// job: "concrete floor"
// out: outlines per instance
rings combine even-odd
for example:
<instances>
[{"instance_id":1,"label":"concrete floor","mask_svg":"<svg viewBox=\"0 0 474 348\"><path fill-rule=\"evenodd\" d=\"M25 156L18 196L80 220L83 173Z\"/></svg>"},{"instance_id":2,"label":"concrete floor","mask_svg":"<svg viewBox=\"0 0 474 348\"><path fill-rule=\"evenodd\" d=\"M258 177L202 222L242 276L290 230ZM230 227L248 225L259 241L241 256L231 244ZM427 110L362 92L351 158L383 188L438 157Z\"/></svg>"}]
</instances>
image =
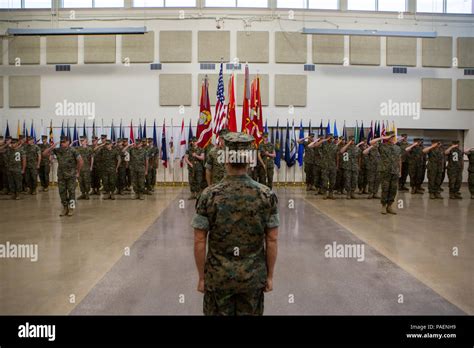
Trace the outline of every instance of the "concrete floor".
<instances>
[{"instance_id":1,"label":"concrete floor","mask_svg":"<svg viewBox=\"0 0 474 348\"><path fill-rule=\"evenodd\" d=\"M326 201L297 187L276 189L279 198L281 219L279 250L273 293L266 295L265 314L474 314L474 256L473 201L428 200L426 195L400 194L404 207L397 216L381 216L378 202L365 199ZM0 259L0 314L202 314L202 295L195 290L197 280L193 257L193 233L189 225L195 202L186 200L189 191L180 187L158 188L154 196L147 196L145 201L133 201L127 195L115 201L102 201L96 197L90 201L80 201L76 217L62 218L58 217L59 199L56 189L34 197L25 195L22 201L11 201L5 196L0 196L0 243L38 243L40 256L38 262L32 263L28 260ZM333 243L364 244L365 260L359 263L354 259L331 259L324 257L324 245ZM452 256L452 247L459 247L459 256ZM130 247L130 256L123 254L126 247ZM403 295L404 303L398 303L399 295ZM72 304L71 295L76 297Z\"/></svg>"}]
</instances>

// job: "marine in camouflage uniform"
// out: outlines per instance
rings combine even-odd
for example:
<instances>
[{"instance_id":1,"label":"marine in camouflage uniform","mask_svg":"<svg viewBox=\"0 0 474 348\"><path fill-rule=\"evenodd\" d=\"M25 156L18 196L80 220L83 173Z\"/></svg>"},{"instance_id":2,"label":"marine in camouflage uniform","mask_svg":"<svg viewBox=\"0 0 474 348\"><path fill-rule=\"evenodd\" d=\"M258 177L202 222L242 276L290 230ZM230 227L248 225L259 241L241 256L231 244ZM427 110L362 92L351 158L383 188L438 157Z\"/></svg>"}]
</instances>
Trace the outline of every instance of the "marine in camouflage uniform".
<instances>
[{"instance_id":1,"label":"marine in camouflage uniform","mask_svg":"<svg viewBox=\"0 0 474 348\"><path fill-rule=\"evenodd\" d=\"M150 194L154 191L156 183L158 164L159 152L159 148L153 145L153 138L148 138L148 149L147 147L149 161L148 174L146 178L146 194Z\"/></svg>"},{"instance_id":2,"label":"marine in camouflage uniform","mask_svg":"<svg viewBox=\"0 0 474 348\"><path fill-rule=\"evenodd\" d=\"M471 199L474 199L474 148L472 148L467 150L466 149L465 153L468 157L469 161L468 174L468 185L471 197Z\"/></svg>"},{"instance_id":3,"label":"marine in camouflage uniform","mask_svg":"<svg viewBox=\"0 0 474 348\"><path fill-rule=\"evenodd\" d=\"M395 215L397 214L392 207L396 197L399 184L399 180L401 168L401 149L396 143L397 140L394 132L387 132L385 137L376 138L371 141L372 145L379 142L380 161L379 170L380 174L382 191L381 198L382 209L381 214L391 214ZM379 141L386 140L388 141L384 143Z\"/></svg>"},{"instance_id":4,"label":"marine in camouflage uniform","mask_svg":"<svg viewBox=\"0 0 474 348\"><path fill-rule=\"evenodd\" d=\"M321 148L314 147L314 152L314 185L316 190L317 188L317 193L315 194L322 194L322 170L323 172L322 163L322 157Z\"/></svg>"},{"instance_id":5,"label":"marine in camouflage uniform","mask_svg":"<svg viewBox=\"0 0 474 348\"><path fill-rule=\"evenodd\" d=\"M367 138L361 138L360 141L363 144L360 144L359 149L359 164L360 164L358 173L358 182L359 194L367 194L367 184L368 186L367 169L366 158L363 154L363 151L368 148L367 142Z\"/></svg>"},{"instance_id":6,"label":"marine in camouflage uniform","mask_svg":"<svg viewBox=\"0 0 474 348\"><path fill-rule=\"evenodd\" d=\"M45 157L41 155L41 161L38 173L39 174L40 182L44 192L47 192L49 187L50 180L51 160L50 156ZM45 151L44 150L48 149L50 145L47 142L48 137L46 136L42 136L42 143L38 145L40 149L41 153Z\"/></svg>"},{"instance_id":7,"label":"marine in camouflage uniform","mask_svg":"<svg viewBox=\"0 0 474 348\"><path fill-rule=\"evenodd\" d=\"M128 145L128 139L123 138L119 140L117 147L119 149L121 158L120 166L119 166L117 178L117 193L122 196L127 187L127 170L129 159L129 154L127 151L125 152L122 150Z\"/></svg>"},{"instance_id":8,"label":"marine in camouflage uniform","mask_svg":"<svg viewBox=\"0 0 474 348\"><path fill-rule=\"evenodd\" d=\"M305 176L306 186L307 191L315 190L315 186L314 175L315 171L314 164L314 147L309 147L309 143L310 144L314 142L314 133L310 133L308 137L303 138L297 140L298 144L304 143L304 156L303 160Z\"/></svg>"},{"instance_id":9,"label":"marine in camouflage uniform","mask_svg":"<svg viewBox=\"0 0 474 348\"><path fill-rule=\"evenodd\" d=\"M436 139L432 139L432 145L422 150L427 155L428 159L427 169L428 177L428 187L429 191L430 199L442 199L440 192L440 190L443 178L443 169L445 160L444 158L444 154L441 148L441 142Z\"/></svg>"},{"instance_id":10,"label":"marine in camouflage uniform","mask_svg":"<svg viewBox=\"0 0 474 348\"><path fill-rule=\"evenodd\" d=\"M449 199L463 199L460 191L462 180L462 175L464 163L463 152L459 147L459 141L453 141L452 145L445 151L448 161L447 171L449 182Z\"/></svg>"},{"instance_id":11,"label":"marine in camouflage uniform","mask_svg":"<svg viewBox=\"0 0 474 348\"><path fill-rule=\"evenodd\" d=\"M347 199L356 199L355 192L357 185L358 181L359 157L359 149L354 143L354 138L355 137L351 136L347 144L340 149L342 163L342 167L344 170L344 186L347 195Z\"/></svg>"},{"instance_id":12,"label":"marine in camouflage uniform","mask_svg":"<svg viewBox=\"0 0 474 348\"><path fill-rule=\"evenodd\" d=\"M75 148L69 146L69 141L67 137L61 137L60 143L61 143L59 148L55 148L57 142L43 152L42 156L49 156L51 152L56 156L58 163L58 183L59 193L63 209L59 216L72 216L76 207L75 193L77 176L78 178L83 162L82 158Z\"/></svg>"},{"instance_id":13,"label":"marine in camouflage uniform","mask_svg":"<svg viewBox=\"0 0 474 348\"><path fill-rule=\"evenodd\" d=\"M368 199L378 199L382 198L378 195L380 184L380 174L379 169L381 159L379 149L379 144L375 143L363 151L363 155L365 156L366 170L367 179L368 183L368 192L369 194Z\"/></svg>"},{"instance_id":14,"label":"marine in camouflage uniform","mask_svg":"<svg viewBox=\"0 0 474 348\"><path fill-rule=\"evenodd\" d=\"M199 195L202 190L202 186L204 167L203 165L205 156L205 150L196 145L197 138L192 136L191 141L189 148L186 151L185 157L185 161L188 166L188 179L190 187L191 194L190 199L196 199Z\"/></svg>"},{"instance_id":15,"label":"marine in camouflage uniform","mask_svg":"<svg viewBox=\"0 0 474 348\"><path fill-rule=\"evenodd\" d=\"M257 161L261 164L259 167L259 182L267 186L271 189L273 185L274 167L274 158L276 157L275 148L273 144L268 141L268 134L266 131L263 135L263 139L259 146L258 151L259 161Z\"/></svg>"},{"instance_id":16,"label":"marine in camouflage uniform","mask_svg":"<svg viewBox=\"0 0 474 348\"><path fill-rule=\"evenodd\" d=\"M340 151L346 143L345 139L342 137L340 137L337 146L338 151L337 156L337 161L338 165L336 174L335 191L339 193L339 194L343 194L344 188L344 170L341 163L342 161L342 154Z\"/></svg>"},{"instance_id":17,"label":"marine in camouflage uniform","mask_svg":"<svg viewBox=\"0 0 474 348\"><path fill-rule=\"evenodd\" d=\"M105 199L115 200L114 192L116 187L118 168L120 164L121 158L121 153L119 149L113 146L111 140L106 140L105 145L103 148L101 148L102 169L102 179L103 189L105 193Z\"/></svg>"},{"instance_id":18,"label":"marine in camouflage uniform","mask_svg":"<svg viewBox=\"0 0 474 348\"><path fill-rule=\"evenodd\" d=\"M83 200L81 199L90 200L89 194L91 189L91 165L93 165L93 151L92 147L88 146L88 142L87 137L80 137L81 146L76 148L76 151L80 154L83 161L83 165L80 172L79 177L79 185L81 193L77 200Z\"/></svg>"},{"instance_id":19,"label":"marine in camouflage uniform","mask_svg":"<svg viewBox=\"0 0 474 348\"><path fill-rule=\"evenodd\" d=\"M224 163L221 163L219 156L220 151L224 151L224 145L223 136L228 133L228 129L222 129L219 134L219 144L211 149L206 156L206 162L205 166L206 172L206 179L208 186L215 184L221 181L224 177L226 173Z\"/></svg>"},{"instance_id":20,"label":"marine in camouflage uniform","mask_svg":"<svg viewBox=\"0 0 474 348\"><path fill-rule=\"evenodd\" d=\"M406 147L405 151L408 153L408 167L410 178L411 194L423 194L424 190L421 186L423 182L424 178L424 166L423 164L424 158L422 140L421 138L415 138L414 143Z\"/></svg>"},{"instance_id":21,"label":"marine in camouflage uniform","mask_svg":"<svg viewBox=\"0 0 474 348\"><path fill-rule=\"evenodd\" d=\"M91 195L99 195L100 193L100 160L100 155L96 154L94 154L93 166L92 165L91 176L91 184L92 190ZM93 137L92 140L92 144L91 146L92 150L99 146L99 142L98 137Z\"/></svg>"},{"instance_id":22,"label":"marine in camouflage uniform","mask_svg":"<svg viewBox=\"0 0 474 348\"><path fill-rule=\"evenodd\" d=\"M332 133L328 133L325 139L321 140L320 145L315 146L320 147L322 156L322 194L325 195L324 199L334 199L334 192L336 180L337 172L338 146L334 142L334 138Z\"/></svg>"},{"instance_id":23,"label":"marine in camouflage uniform","mask_svg":"<svg viewBox=\"0 0 474 348\"><path fill-rule=\"evenodd\" d=\"M408 158L408 153L405 151L409 144L407 140L408 136L407 134L402 134L401 139L397 144L400 148L402 152L401 156L402 164L401 171L401 175L399 181L399 191L408 191L410 190L406 187L406 183L409 171Z\"/></svg>"},{"instance_id":24,"label":"marine in camouflage uniform","mask_svg":"<svg viewBox=\"0 0 474 348\"><path fill-rule=\"evenodd\" d=\"M262 315L264 308L264 293L273 290L273 272L276 259L277 239L279 220L277 197L267 186L257 183L246 174L248 163L229 164L229 174L220 182L205 189L196 203L196 212L192 221L195 237L195 257L199 275L198 291L204 292L203 309L204 315ZM232 150L253 150L254 137L241 133L230 133L225 136L226 147ZM206 256L206 242L208 238L208 247Z\"/></svg>"},{"instance_id":25,"label":"marine in camouflage uniform","mask_svg":"<svg viewBox=\"0 0 474 348\"><path fill-rule=\"evenodd\" d=\"M28 137L26 146L24 144L24 149L26 156L27 162L25 174L25 178L28 188L29 193L36 196L37 181L38 175L38 171L41 159L41 151L39 147L34 143L35 138Z\"/></svg>"},{"instance_id":26,"label":"marine in camouflage uniform","mask_svg":"<svg viewBox=\"0 0 474 348\"><path fill-rule=\"evenodd\" d=\"M143 196L145 189L145 179L148 172L148 165L149 165L147 149L146 148L146 139L142 139L142 140L132 146L132 144L127 145L122 151L126 151L128 150L130 157L129 165L131 180L135 194L135 199L144 200Z\"/></svg>"},{"instance_id":27,"label":"marine in camouflage uniform","mask_svg":"<svg viewBox=\"0 0 474 348\"><path fill-rule=\"evenodd\" d=\"M7 137L5 144L0 147L0 152L4 153L6 162L8 183L9 185L9 190L12 195L12 199L20 200L20 194L23 190L22 186L23 182L23 175L26 169L26 155L22 146L18 139L14 139Z\"/></svg>"}]
</instances>

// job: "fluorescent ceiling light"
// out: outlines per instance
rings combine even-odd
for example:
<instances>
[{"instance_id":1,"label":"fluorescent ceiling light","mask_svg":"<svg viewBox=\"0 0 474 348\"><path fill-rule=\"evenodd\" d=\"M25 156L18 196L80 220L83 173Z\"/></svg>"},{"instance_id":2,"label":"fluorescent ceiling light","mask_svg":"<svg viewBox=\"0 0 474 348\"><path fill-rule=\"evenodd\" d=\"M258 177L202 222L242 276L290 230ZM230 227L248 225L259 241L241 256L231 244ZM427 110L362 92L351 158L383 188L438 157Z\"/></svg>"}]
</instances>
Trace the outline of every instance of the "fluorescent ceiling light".
<instances>
[{"instance_id":1,"label":"fluorescent ceiling light","mask_svg":"<svg viewBox=\"0 0 474 348\"><path fill-rule=\"evenodd\" d=\"M303 34L309 34L332 35L348 35L371 36L398 37L408 37L431 38L437 38L437 32L398 31L390 31L368 30L361 30L339 29L329 29L307 28L303 28L302 31Z\"/></svg>"},{"instance_id":2,"label":"fluorescent ceiling light","mask_svg":"<svg viewBox=\"0 0 474 348\"><path fill-rule=\"evenodd\" d=\"M43 29L25 29L9 28L6 33L7 35L18 36L50 35L88 35L111 34L143 34L147 32L146 27L126 27L104 28L94 28L72 27L73 28Z\"/></svg>"}]
</instances>

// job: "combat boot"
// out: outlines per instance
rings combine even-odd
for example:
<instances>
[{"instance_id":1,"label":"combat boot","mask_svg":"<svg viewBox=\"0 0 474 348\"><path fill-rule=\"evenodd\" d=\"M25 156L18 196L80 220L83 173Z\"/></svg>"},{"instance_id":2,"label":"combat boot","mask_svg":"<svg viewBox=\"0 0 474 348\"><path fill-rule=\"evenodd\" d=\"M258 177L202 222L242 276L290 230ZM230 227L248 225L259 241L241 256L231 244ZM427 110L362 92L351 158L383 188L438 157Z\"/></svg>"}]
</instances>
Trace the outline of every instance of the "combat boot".
<instances>
[{"instance_id":1,"label":"combat boot","mask_svg":"<svg viewBox=\"0 0 474 348\"><path fill-rule=\"evenodd\" d=\"M329 199L329 192L328 192L324 195L323 199L325 200Z\"/></svg>"},{"instance_id":2,"label":"combat boot","mask_svg":"<svg viewBox=\"0 0 474 348\"><path fill-rule=\"evenodd\" d=\"M329 194L328 198L332 200L334 200L335 199L333 191L330 191Z\"/></svg>"},{"instance_id":3,"label":"combat boot","mask_svg":"<svg viewBox=\"0 0 474 348\"><path fill-rule=\"evenodd\" d=\"M435 193L435 198L438 199L443 199L443 198L440 193Z\"/></svg>"},{"instance_id":4,"label":"combat boot","mask_svg":"<svg viewBox=\"0 0 474 348\"><path fill-rule=\"evenodd\" d=\"M425 190L423 187L419 186L417 189L418 192L422 194L426 191Z\"/></svg>"},{"instance_id":5,"label":"combat boot","mask_svg":"<svg viewBox=\"0 0 474 348\"><path fill-rule=\"evenodd\" d=\"M412 187L411 190L411 194L416 194L417 192L416 188L414 187Z\"/></svg>"},{"instance_id":6,"label":"combat boot","mask_svg":"<svg viewBox=\"0 0 474 348\"><path fill-rule=\"evenodd\" d=\"M409 191L409 190L406 186L402 186L398 189L401 191Z\"/></svg>"},{"instance_id":7,"label":"combat boot","mask_svg":"<svg viewBox=\"0 0 474 348\"><path fill-rule=\"evenodd\" d=\"M430 193L429 196L430 199L436 199L436 197L434 193Z\"/></svg>"},{"instance_id":8,"label":"combat boot","mask_svg":"<svg viewBox=\"0 0 474 348\"><path fill-rule=\"evenodd\" d=\"M110 198L111 200L115 200L115 198L114 193L110 193L109 199Z\"/></svg>"},{"instance_id":9,"label":"combat boot","mask_svg":"<svg viewBox=\"0 0 474 348\"><path fill-rule=\"evenodd\" d=\"M13 193L11 198L12 200L16 200L18 196L18 194L17 193Z\"/></svg>"},{"instance_id":10,"label":"combat boot","mask_svg":"<svg viewBox=\"0 0 474 348\"><path fill-rule=\"evenodd\" d=\"M460 192L456 192L455 194L455 198L458 199L462 199L462 196Z\"/></svg>"},{"instance_id":11,"label":"combat boot","mask_svg":"<svg viewBox=\"0 0 474 348\"><path fill-rule=\"evenodd\" d=\"M90 198L89 194L86 193L85 196L84 200L85 198L85 200L89 200Z\"/></svg>"},{"instance_id":12,"label":"combat boot","mask_svg":"<svg viewBox=\"0 0 474 348\"><path fill-rule=\"evenodd\" d=\"M381 213L381 214L386 215L387 213L387 206L386 204L382 204Z\"/></svg>"},{"instance_id":13,"label":"combat boot","mask_svg":"<svg viewBox=\"0 0 474 348\"><path fill-rule=\"evenodd\" d=\"M376 199L380 199L381 197L376 194L374 194L373 198Z\"/></svg>"},{"instance_id":14,"label":"combat boot","mask_svg":"<svg viewBox=\"0 0 474 348\"><path fill-rule=\"evenodd\" d=\"M349 191L346 196L346 199L351 199L351 194Z\"/></svg>"},{"instance_id":15,"label":"combat boot","mask_svg":"<svg viewBox=\"0 0 474 348\"><path fill-rule=\"evenodd\" d=\"M68 206L63 206L63 210L61 212L59 216L64 217L62 216L67 216L68 214Z\"/></svg>"},{"instance_id":16,"label":"combat boot","mask_svg":"<svg viewBox=\"0 0 474 348\"><path fill-rule=\"evenodd\" d=\"M310 185L306 185L306 191L310 191L311 190L311 186Z\"/></svg>"},{"instance_id":17,"label":"combat boot","mask_svg":"<svg viewBox=\"0 0 474 348\"><path fill-rule=\"evenodd\" d=\"M355 197L355 192L353 191L351 191L350 195L351 199L357 199L356 195Z\"/></svg>"},{"instance_id":18,"label":"combat boot","mask_svg":"<svg viewBox=\"0 0 474 348\"><path fill-rule=\"evenodd\" d=\"M387 207L386 212L393 215L397 215L397 214L392 208L392 204L389 204Z\"/></svg>"},{"instance_id":19,"label":"combat boot","mask_svg":"<svg viewBox=\"0 0 474 348\"><path fill-rule=\"evenodd\" d=\"M76 199L81 200L85 199L85 194L82 194Z\"/></svg>"},{"instance_id":20,"label":"combat boot","mask_svg":"<svg viewBox=\"0 0 474 348\"><path fill-rule=\"evenodd\" d=\"M68 216L70 217L74 215L74 209L73 208L69 208L67 213L67 217Z\"/></svg>"},{"instance_id":21,"label":"combat boot","mask_svg":"<svg viewBox=\"0 0 474 348\"><path fill-rule=\"evenodd\" d=\"M375 194L371 193L368 195L368 199L373 199L374 195Z\"/></svg>"},{"instance_id":22,"label":"combat boot","mask_svg":"<svg viewBox=\"0 0 474 348\"><path fill-rule=\"evenodd\" d=\"M450 193L449 195L449 199L456 199L456 197L454 193Z\"/></svg>"},{"instance_id":23,"label":"combat boot","mask_svg":"<svg viewBox=\"0 0 474 348\"><path fill-rule=\"evenodd\" d=\"M32 189L31 195L36 195L37 193L36 189L34 189L33 191Z\"/></svg>"},{"instance_id":24,"label":"combat boot","mask_svg":"<svg viewBox=\"0 0 474 348\"><path fill-rule=\"evenodd\" d=\"M474 199L474 193L472 196L471 194L471 199Z\"/></svg>"}]
</instances>

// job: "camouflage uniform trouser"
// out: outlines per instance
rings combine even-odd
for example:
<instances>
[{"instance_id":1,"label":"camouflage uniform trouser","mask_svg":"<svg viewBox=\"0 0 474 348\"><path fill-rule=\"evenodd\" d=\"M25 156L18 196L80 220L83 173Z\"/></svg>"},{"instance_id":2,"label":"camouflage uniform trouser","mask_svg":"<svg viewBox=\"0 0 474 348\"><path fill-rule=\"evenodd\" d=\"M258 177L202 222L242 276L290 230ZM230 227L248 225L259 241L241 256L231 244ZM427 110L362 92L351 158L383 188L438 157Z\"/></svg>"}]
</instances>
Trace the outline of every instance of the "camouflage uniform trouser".
<instances>
[{"instance_id":1,"label":"camouflage uniform trouser","mask_svg":"<svg viewBox=\"0 0 474 348\"><path fill-rule=\"evenodd\" d=\"M454 169L448 169L449 188L449 192L451 193L455 193L460 191L462 178L462 173L460 170Z\"/></svg>"},{"instance_id":2,"label":"camouflage uniform trouser","mask_svg":"<svg viewBox=\"0 0 474 348\"><path fill-rule=\"evenodd\" d=\"M428 185L429 193L440 193L440 188L442 183L443 173L442 168L435 167L435 168L428 167L427 173L428 175Z\"/></svg>"},{"instance_id":3,"label":"camouflage uniform trouser","mask_svg":"<svg viewBox=\"0 0 474 348\"><path fill-rule=\"evenodd\" d=\"M89 194L89 193L91 189L91 172L89 169L85 170L84 169L80 171L79 182L80 190L82 194Z\"/></svg>"},{"instance_id":4,"label":"camouflage uniform trouser","mask_svg":"<svg viewBox=\"0 0 474 348\"><path fill-rule=\"evenodd\" d=\"M274 168L273 166L269 167L265 170L261 165L258 170L259 182L267 186L271 189L272 189L273 179L274 172Z\"/></svg>"},{"instance_id":5,"label":"camouflage uniform trouser","mask_svg":"<svg viewBox=\"0 0 474 348\"><path fill-rule=\"evenodd\" d=\"M140 168L142 169L130 169L131 184L132 184L135 194L142 193L144 192L145 184L145 172L144 168Z\"/></svg>"},{"instance_id":6,"label":"camouflage uniform trouser","mask_svg":"<svg viewBox=\"0 0 474 348\"><path fill-rule=\"evenodd\" d=\"M117 188L119 192L123 191L127 186L127 168L124 166L120 166L118 170L117 181Z\"/></svg>"},{"instance_id":7,"label":"camouflage uniform trouser","mask_svg":"<svg viewBox=\"0 0 474 348\"><path fill-rule=\"evenodd\" d=\"M313 164L314 170L314 186L317 188L321 188L322 186L322 166L320 165L315 164L314 166Z\"/></svg>"},{"instance_id":8,"label":"camouflage uniform trouser","mask_svg":"<svg viewBox=\"0 0 474 348\"><path fill-rule=\"evenodd\" d=\"M405 161L401 163L401 175L399 179L399 187L404 187L406 183L408 175L408 163L409 162Z\"/></svg>"},{"instance_id":9,"label":"camouflage uniform trouser","mask_svg":"<svg viewBox=\"0 0 474 348\"><path fill-rule=\"evenodd\" d=\"M204 296L203 311L205 316L259 316L263 315L264 307L264 293L262 288L257 290L250 290L246 292L235 293L234 291L230 290L210 291L206 290Z\"/></svg>"},{"instance_id":10,"label":"camouflage uniform trouser","mask_svg":"<svg viewBox=\"0 0 474 348\"><path fill-rule=\"evenodd\" d=\"M322 171L322 192L325 193L328 189L330 193L334 190L336 182L337 169L336 167L332 168L325 167Z\"/></svg>"},{"instance_id":11,"label":"camouflage uniform trouser","mask_svg":"<svg viewBox=\"0 0 474 348\"><path fill-rule=\"evenodd\" d=\"M22 192L22 187L23 177L21 173L21 172L12 171L8 171L7 174L9 187L9 191L12 193L18 193Z\"/></svg>"},{"instance_id":12,"label":"camouflage uniform trouser","mask_svg":"<svg viewBox=\"0 0 474 348\"><path fill-rule=\"evenodd\" d=\"M50 167L49 163L47 164L41 164L39 170L39 174L41 185L44 188L48 188L50 179L49 177L50 173Z\"/></svg>"},{"instance_id":13,"label":"camouflage uniform trouser","mask_svg":"<svg viewBox=\"0 0 474 348\"><path fill-rule=\"evenodd\" d=\"M336 173L336 177L335 190L341 192L343 191L344 185L344 172L343 168L338 168Z\"/></svg>"},{"instance_id":14,"label":"camouflage uniform trouser","mask_svg":"<svg viewBox=\"0 0 474 348\"><path fill-rule=\"evenodd\" d=\"M423 167L421 163L416 163L410 162L408 167L410 179L410 186L412 187L416 187L422 184L424 179L424 176Z\"/></svg>"},{"instance_id":15,"label":"camouflage uniform trouser","mask_svg":"<svg viewBox=\"0 0 474 348\"><path fill-rule=\"evenodd\" d=\"M38 172L36 168L29 168L27 167L25 171L25 178L27 185L27 186L30 190L30 193L36 190L37 184L37 182Z\"/></svg>"},{"instance_id":16,"label":"camouflage uniform trouser","mask_svg":"<svg viewBox=\"0 0 474 348\"><path fill-rule=\"evenodd\" d=\"M382 189L381 198L381 203L384 205L393 203L397 194L398 189L399 177L397 174L392 174L388 172L380 172L381 184Z\"/></svg>"},{"instance_id":17,"label":"camouflage uniform trouser","mask_svg":"<svg viewBox=\"0 0 474 348\"><path fill-rule=\"evenodd\" d=\"M100 189L100 173L98 168L94 165L94 166L91 172L91 185L94 190L96 190Z\"/></svg>"},{"instance_id":18,"label":"camouflage uniform trouser","mask_svg":"<svg viewBox=\"0 0 474 348\"><path fill-rule=\"evenodd\" d=\"M8 184L7 171L5 166L1 164L0 169L0 190L8 190Z\"/></svg>"},{"instance_id":19,"label":"camouflage uniform trouser","mask_svg":"<svg viewBox=\"0 0 474 348\"><path fill-rule=\"evenodd\" d=\"M313 185L315 184L314 177L315 170L314 168L314 164L312 163L304 163L304 169L306 177L306 183L309 187L309 185Z\"/></svg>"},{"instance_id":20,"label":"camouflage uniform trouser","mask_svg":"<svg viewBox=\"0 0 474 348\"><path fill-rule=\"evenodd\" d=\"M344 187L347 193L354 192L356 189L358 181L358 170L344 169Z\"/></svg>"},{"instance_id":21,"label":"camouflage uniform trouser","mask_svg":"<svg viewBox=\"0 0 474 348\"><path fill-rule=\"evenodd\" d=\"M102 170L102 179L103 189L104 189L106 193L113 193L115 190L117 178L117 172L113 169Z\"/></svg>"},{"instance_id":22,"label":"camouflage uniform trouser","mask_svg":"<svg viewBox=\"0 0 474 348\"><path fill-rule=\"evenodd\" d=\"M468 177L468 184L469 190L471 195L474 195L474 172L469 172Z\"/></svg>"},{"instance_id":23,"label":"camouflage uniform trouser","mask_svg":"<svg viewBox=\"0 0 474 348\"><path fill-rule=\"evenodd\" d=\"M201 165L194 165L194 168L188 167L188 179L191 193L200 193L202 190L203 173L203 169Z\"/></svg>"},{"instance_id":24,"label":"camouflage uniform trouser","mask_svg":"<svg viewBox=\"0 0 474 348\"><path fill-rule=\"evenodd\" d=\"M156 176L157 168L153 168L151 165L148 169L148 174L146 178L146 189L149 191L153 191L156 184Z\"/></svg>"},{"instance_id":25,"label":"camouflage uniform trouser","mask_svg":"<svg viewBox=\"0 0 474 348\"><path fill-rule=\"evenodd\" d=\"M374 194L374 195L378 193L380 184L380 173L376 170L378 169L367 169L367 172L368 189L369 194Z\"/></svg>"},{"instance_id":26,"label":"camouflage uniform trouser","mask_svg":"<svg viewBox=\"0 0 474 348\"><path fill-rule=\"evenodd\" d=\"M75 205L75 198L76 180L76 176L66 176L61 173L58 173L58 185L61 202L63 206L67 206L74 207Z\"/></svg>"},{"instance_id":27,"label":"camouflage uniform trouser","mask_svg":"<svg viewBox=\"0 0 474 348\"><path fill-rule=\"evenodd\" d=\"M366 166L362 166L359 172L358 179L358 186L359 190L364 190L367 188L368 182L367 174L366 170Z\"/></svg>"}]
</instances>

